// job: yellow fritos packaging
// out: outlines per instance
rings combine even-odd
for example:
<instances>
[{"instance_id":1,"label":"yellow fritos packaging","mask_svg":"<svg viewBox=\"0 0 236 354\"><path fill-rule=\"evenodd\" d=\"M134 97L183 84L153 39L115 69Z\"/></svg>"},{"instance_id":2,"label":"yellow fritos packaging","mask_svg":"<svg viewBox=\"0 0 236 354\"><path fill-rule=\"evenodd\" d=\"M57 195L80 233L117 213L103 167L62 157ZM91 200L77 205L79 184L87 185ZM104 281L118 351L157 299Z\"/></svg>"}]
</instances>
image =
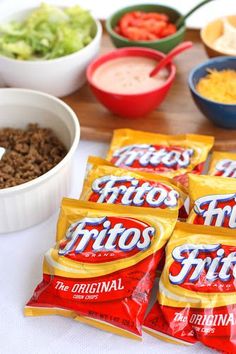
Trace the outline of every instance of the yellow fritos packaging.
<instances>
[{"instance_id":1,"label":"yellow fritos packaging","mask_svg":"<svg viewBox=\"0 0 236 354\"><path fill-rule=\"evenodd\" d=\"M235 283L236 275L235 271L236 263L236 244L235 231L230 229L200 225L192 225L185 223L177 223L171 238L166 247L166 260L159 284L158 301L145 319L144 328L148 333L159 338L178 344L190 345L198 341L221 352L236 353L236 345L234 336L236 327L236 292Z\"/></svg>"},{"instance_id":2,"label":"yellow fritos packaging","mask_svg":"<svg viewBox=\"0 0 236 354\"><path fill-rule=\"evenodd\" d=\"M202 171L209 152L213 145L215 139L211 136L206 136L190 134L182 135L167 135L157 134L140 131L125 129L114 130L112 142L107 156L107 160L113 163L115 166L135 171L141 171L162 174L171 178L177 178L181 183L186 184L187 179L185 174L190 172L200 174Z\"/></svg>"},{"instance_id":3,"label":"yellow fritos packaging","mask_svg":"<svg viewBox=\"0 0 236 354\"><path fill-rule=\"evenodd\" d=\"M213 152L209 170L208 174L212 176L216 176L227 177L236 178L236 153L226 152L220 152L214 151L216 152Z\"/></svg>"},{"instance_id":4,"label":"yellow fritos packaging","mask_svg":"<svg viewBox=\"0 0 236 354\"><path fill-rule=\"evenodd\" d=\"M208 176L199 176L189 174L189 179L190 214L187 220L188 223L232 228L236 228L236 180L234 179L229 180L228 178Z\"/></svg>"},{"instance_id":5,"label":"yellow fritos packaging","mask_svg":"<svg viewBox=\"0 0 236 354\"><path fill-rule=\"evenodd\" d=\"M25 315L30 316L56 314L63 315L93 326L134 339L141 340L142 326L155 276L157 266L163 254L165 245L173 231L177 218L177 210L170 209L164 210L158 209L129 207L88 202L69 199L63 199L57 227L57 243L44 255L43 270L43 280L36 288L32 297L25 307Z\"/></svg>"},{"instance_id":6,"label":"yellow fritos packaging","mask_svg":"<svg viewBox=\"0 0 236 354\"><path fill-rule=\"evenodd\" d=\"M119 204L127 206L147 207L164 209L168 208L180 210L180 216L183 218L187 216L184 206L184 202L187 196L186 189L177 182L171 180L167 177L140 171L130 171L120 168L115 167L105 160L91 156L88 160L88 165L90 168L85 179L83 189L79 200L93 201L98 203Z\"/></svg>"}]
</instances>

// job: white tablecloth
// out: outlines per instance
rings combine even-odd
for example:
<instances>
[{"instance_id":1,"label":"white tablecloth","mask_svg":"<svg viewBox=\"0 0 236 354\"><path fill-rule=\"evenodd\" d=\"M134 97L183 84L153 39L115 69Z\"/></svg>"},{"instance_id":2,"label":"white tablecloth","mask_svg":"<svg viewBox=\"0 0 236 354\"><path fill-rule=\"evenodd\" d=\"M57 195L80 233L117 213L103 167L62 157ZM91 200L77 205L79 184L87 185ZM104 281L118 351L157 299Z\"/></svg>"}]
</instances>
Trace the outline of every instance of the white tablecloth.
<instances>
[{"instance_id":1,"label":"white tablecloth","mask_svg":"<svg viewBox=\"0 0 236 354\"><path fill-rule=\"evenodd\" d=\"M44 252L53 245L55 237L55 229L57 218L57 213L45 222L22 232L0 235L0 354L109 354L128 354L132 353L139 354L203 354L213 352L200 345L192 347L184 347L176 346L162 342L144 333L144 339L142 343L137 342L104 332L63 317L56 316L25 318L23 314L23 308L27 300L31 297L33 290L42 277L42 262ZM104 156L107 148L106 144L81 141L75 156L71 196L77 198L81 189L88 155L95 154Z\"/></svg>"}]
</instances>

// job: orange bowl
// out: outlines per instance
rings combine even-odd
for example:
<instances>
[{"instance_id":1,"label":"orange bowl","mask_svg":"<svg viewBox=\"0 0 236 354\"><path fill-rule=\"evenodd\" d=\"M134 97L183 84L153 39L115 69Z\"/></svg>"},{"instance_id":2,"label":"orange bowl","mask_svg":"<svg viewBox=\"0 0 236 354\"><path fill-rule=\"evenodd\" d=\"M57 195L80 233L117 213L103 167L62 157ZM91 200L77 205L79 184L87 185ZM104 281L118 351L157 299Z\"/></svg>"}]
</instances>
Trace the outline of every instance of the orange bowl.
<instances>
[{"instance_id":1,"label":"orange bowl","mask_svg":"<svg viewBox=\"0 0 236 354\"><path fill-rule=\"evenodd\" d=\"M224 18L219 18L209 23L202 29L200 33L201 39L203 43L208 56L211 58L211 57L222 56L232 56L232 53L231 55L222 51L216 50L214 47L214 43L222 34L223 36L223 23L222 19ZM232 16L227 16L228 22L234 26L236 29L236 15Z\"/></svg>"}]
</instances>

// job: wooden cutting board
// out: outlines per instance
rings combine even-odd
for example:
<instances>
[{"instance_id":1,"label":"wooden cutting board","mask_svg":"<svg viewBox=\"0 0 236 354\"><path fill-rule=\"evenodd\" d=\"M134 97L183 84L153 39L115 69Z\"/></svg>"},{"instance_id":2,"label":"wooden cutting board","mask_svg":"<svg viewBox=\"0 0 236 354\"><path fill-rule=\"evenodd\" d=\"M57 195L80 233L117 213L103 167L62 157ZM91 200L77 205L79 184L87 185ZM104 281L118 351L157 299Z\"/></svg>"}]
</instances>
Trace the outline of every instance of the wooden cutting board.
<instances>
[{"instance_id":1,"label":"wooden cutting board","mask_svg":"<svg viewBox=\"0 0 236 354\"><path fill-rule=\"evenodd\" d=\"M194 41L194 48L184 53L175 60L177 67L177 74L174 84L165 100L159 108L148 116L140 119L127 119L118 117L106 110L101 104L96 101L87 84L82 89L63 99L67 103L71 106L78 116L81 126L82 139L101 141L110 141L113 130L119 128L128 128L168 134L180 134L187 133L206 134L215 136L216 140L215 149L222 150L236 150L236 130L228 130L217 127L205 118L195 105L191 97L188 87L187 81L190 70L194 67L207 59L203 46L201 42L198 30L187 30L186 39ZM114 48L107 34L105 32L102 40L101 53L106 53Z\"/></svg>"}]
</instances>

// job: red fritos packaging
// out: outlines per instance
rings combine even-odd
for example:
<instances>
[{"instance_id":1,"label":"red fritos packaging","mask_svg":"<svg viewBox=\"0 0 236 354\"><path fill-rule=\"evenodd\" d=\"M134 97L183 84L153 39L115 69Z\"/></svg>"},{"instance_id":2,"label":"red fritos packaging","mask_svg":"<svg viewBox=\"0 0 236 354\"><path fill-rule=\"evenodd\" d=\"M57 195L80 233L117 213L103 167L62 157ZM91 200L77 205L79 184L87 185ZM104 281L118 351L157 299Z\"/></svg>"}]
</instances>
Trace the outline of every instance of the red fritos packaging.
<instances>
[{"instance_id":1,"label":"red fritos packaging","mask_svg":"<svg viewBox=\"0 0 236 354\"><path fill-rule=\"evenodd\" d=\"M226 152L222 152L214 151L212 155L212 157L208 174L212 176L218 176L225 177L236 178L236 153Z\"/></svg>"},{"instance_id":2,"label":"red fritos packaging","mask_svg":"<svg viewBox=\"0 0 236 354\"><path fill-rule=\"evenodd\" d=\"M166 247L166 259L165 266L160 279L158 297L158 302L152 309L145 320L144 328L148 333L170 342L182 344L191 344L198 341L221 352L236 353L236 287L235 283L236 275L235 269L236 261L236 244L235 231L230 229L196 225L192 225L185 223L177 223L172 236Z\"/></svg>"},{"instance_id":3,"label":"red fritos packaging","mask_svg":"<svg viewBox=\"0 0 236 354\"><path fill-rule=\"evenodd\" d=\"M36 288L32 297L25 307L25 315L30 316L57 314L72 317L77 320L114 333L140 340L142 333L142 326L155 276L156 269L164 251L164 247L174 228L177 218L177 210L166 209L166 210L146 208L128 207L80 201L68 199L63 199L57 229L57 243L44 256L42 281Z\"/></svg>"},{"instance_id":4,"label":"red fritos packaging","mask_svg":"<svg viewBox=\"0 0 236 354\"><path fill-rule=\"evenodd\" d=\"M213 145L215 139L211 136L206 136L190 134L182 135L165 135L146 132L127 129L120 129L114 131L112 142L106 159L111 162L117 167L123 168L135 171L141 171L162 174L170 178L174 178L183 184L187 186L187 176L188 172L200 174L202 171L209 152Z\"/></svg>"},{"instance_id":5,"label":"red fritos packaging","mask_svg":"<svg viewBox=\"0 0 236 354\"><path fill-rule=\"evenodd\" d=\"M181 184L166 177L155 174L147 173L139 171L130 171L120 168L115 167L107 161L97 157L90 156L88 160L87 175L85 179L83 189L79 199L82 200L91 201L100 203L117 204L128 206L169 209L178 209L180 218L187 218L187 213L184 206L184 203L187 197L187 192Z\"/></svg>"},{"instance_id":6,"label":"red fritos packaging","mask_svg":"<svg viewBox=\"0 0 236 354\"><path fill-rule=\"evenodd\" d=\"M236 228L236 179L232 179L221 177L189 175L189 186L190 208L191 210L187 222L194 224L206 225L232 228L232 229Z\"/></svg>"}]
</instances>

